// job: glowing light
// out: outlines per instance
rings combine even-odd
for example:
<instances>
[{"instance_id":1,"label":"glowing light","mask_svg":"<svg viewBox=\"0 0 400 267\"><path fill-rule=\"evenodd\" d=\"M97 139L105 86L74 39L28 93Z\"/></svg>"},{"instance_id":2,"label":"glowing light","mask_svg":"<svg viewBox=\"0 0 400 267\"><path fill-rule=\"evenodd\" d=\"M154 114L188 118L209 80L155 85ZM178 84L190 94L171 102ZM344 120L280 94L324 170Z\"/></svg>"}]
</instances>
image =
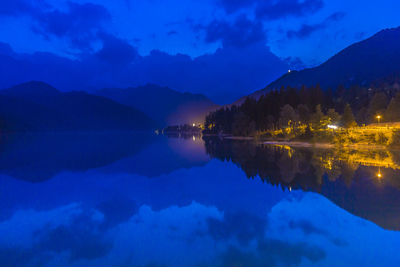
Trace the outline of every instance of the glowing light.
<instances>
[{"instance_id":1,"label":"glowing light","mask_svg":"<svg viewBox=\"0 0 400 267\"><path fill-rule=\"evenodd\" d=\"M338 129L338 126L334 125L328 125L326 126L330 129L334 129L334 130Z\"/></svg>"},{"instance_id":2,"label":"glowing light","mask_svg":"<svg viewBox=\"0 0 400 267\"><path fill-rule=\"evenodd\" d=\"M379 124L382 117L381 115L377 115L376 117L378 121Z\"/></svg>"},{"instance_id":3,"label":"glowing light","mask_svg":"<svg viewBox=\"0 0 400 267\"><path fill-rule=\"evenodd\" d=\"M292 191L292 187L290 185L289 189L290 193Z\"/></svg>"},{"instance_id":4,"label":"glowing light","mask_svg":"<svg viewBox=\"0 0 400 267\"><path fill-rule=\"evenodd\" d=\"M289 68L288 73L291 73L291 70Z\"/></svg>"},{"instance_id":5,"label":"glowing light","mask_svg":"<svg viewBox=\"0 0 400 267\"><path fill-rule=\"evenodd\" d=\"M378 178L382 178L383 176L381 172L380 167L377 174L377 175Z\"/></svg>"},{"instance_id":6,"label":"glowing light","mask_svg":"<svg viewBox=\"0 0 400 267\"><path fill-rule=\"evenodd\" d=\"M192 126L195 127L196 125L197 124L193 123Z\"/></svg>"},{"instance_id":7,"label":"glowing light","mask_svg":"<svg viewBox=\"0 0 400 267\"><path fill-rule=\"evenodd\" d=\"M196 137L194 136L192 137L193 141L196 141Z\"/></svg>"}]
</instances>

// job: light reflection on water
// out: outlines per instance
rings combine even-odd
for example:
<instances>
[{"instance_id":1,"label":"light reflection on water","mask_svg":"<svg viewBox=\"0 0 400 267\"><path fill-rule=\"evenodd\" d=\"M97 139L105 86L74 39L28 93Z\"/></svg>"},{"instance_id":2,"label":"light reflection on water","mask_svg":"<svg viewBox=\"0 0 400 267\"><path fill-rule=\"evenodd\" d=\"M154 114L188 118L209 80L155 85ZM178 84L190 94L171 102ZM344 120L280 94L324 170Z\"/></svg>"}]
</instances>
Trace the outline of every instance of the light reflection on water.
<instances>
[{"instance_id":1,"label":"light reflection on water","mask_svg":"<svg viewBox=\"0 0 400 267\"><path fill-rule=\"evenodd\" d=\"M274 266L306 266L310 265L339 266L396 266L400 260L396 253L400 243L400 205L399 176L396 167L399 158L396 152L314 150L298 148L263 146L237 141L208 140L204 143L200 137L173 138L125 133L83 133L79 134L38 134L2 137L0 161L0 266Z\"/></svg>"}]
</instances>

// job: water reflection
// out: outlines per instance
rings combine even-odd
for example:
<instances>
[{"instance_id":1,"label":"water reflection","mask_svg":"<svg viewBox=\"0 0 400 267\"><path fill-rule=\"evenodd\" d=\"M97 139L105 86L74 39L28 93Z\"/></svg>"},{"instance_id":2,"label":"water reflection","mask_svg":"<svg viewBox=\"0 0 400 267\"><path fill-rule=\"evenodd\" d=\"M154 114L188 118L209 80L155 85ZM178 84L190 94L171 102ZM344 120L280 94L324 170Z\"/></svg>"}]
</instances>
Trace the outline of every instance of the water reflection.
<instances>
[{"instance_id":1,"label":"water reflection","mask_svg":"<svg viewBox=\"0 0 400 267\"><path fill-rule=\"evenodd\" d=\"M3 144L0 173L0 266L218 266L357 266L362 265L393 266L400 260L395 256L400 243L400 232L384 230L368 220L390 229L396 229L398 209L393 203L399 195L394 178L391 183L386 180L397 171L381 166L362 166L358 163L344 164L336 152L284 147L259 146L251 143L213 141L203 142L201 138L167 138L160 136L139 137L131 133L94 136L89 141L91 134L87 133L80 137L69 134L65 137L36 136L13 139ZM19 155L25 146L29 152L19 160L16 156L7 160L5 155ZM54 159L49 158L55 151L63 152ZM83 157L79 156L80 147L86 150ZM383 178L375 177L379 167ZM33 163L26 167L29 158ZM328 176L334 169L337 174ZM35 159L35 152L42 153ZM331 163L325 162L329 155ZM6 161L14 164L8 167ZM100 143L108 140L110 144Z\"/></svg>"},{"instance_id":2,"label":"water reflection","mask_svg":"<svg viewBox=\"0 0 400 267\"><path fill-rule=\"evenodd\" d=\"M283 145L258 144L246 141L229 141L212 138L207 140L205 144L208 153L213 157L225 161L231 161L240 167L246 174L248 178L260 177L263 182L279 186L285 190L290 190L298 189L317 192L323 195L341 207L354 214L374 222L386 229L400 230L400 176L400 151L374 150L334 149L291 147Z\"/></svg>"},{"instance_id":3,"label":"water reflection","mask_svg":"<svg viewBox=\"0 0 400 267\"><path fill-rule=\"evenodd\" d=\"M92 169L100 169L106 172L125 172L141 174L150 177L168 173L181 168L188 168L206 163L209 159L205 151L204 145L200 138L193 142L188 142L179 138L167 138L163 136L157 136L147 132L140 133L130 132L73 132L69 133L37 133L15 134L0 134L0 174L8 175L18 179L34 182L39 182L47 180L64 171L71 171L80 172Z\"/></svg>"}]
</instances>

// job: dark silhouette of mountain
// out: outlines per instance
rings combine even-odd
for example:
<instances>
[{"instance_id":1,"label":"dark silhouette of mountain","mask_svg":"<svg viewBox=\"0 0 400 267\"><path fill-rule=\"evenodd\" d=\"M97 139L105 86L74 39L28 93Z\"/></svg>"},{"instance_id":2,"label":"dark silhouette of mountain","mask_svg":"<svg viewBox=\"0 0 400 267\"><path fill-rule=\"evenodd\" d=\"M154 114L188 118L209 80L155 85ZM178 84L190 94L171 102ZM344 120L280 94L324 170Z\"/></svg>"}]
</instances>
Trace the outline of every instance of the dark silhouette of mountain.
<instances>
[{"instance_id":1,"label":"dark silhouette of mountain","mask_svg":"<svg viewBox=\"0 0 400 267\"><path fill-rule=\"evenodd\" d=\"M218 106L205 96L200 94L184 93L175 91L167 87L163 87L151 84L148 85L134 88L120 89L115 88L99 90L97 94L111 99L117 102L140 110L155 120L165 125L172 125L188 123L190 124L203 122L205 117L210 111L215 110Z\"/></svg>"},{"instance_id":2,"label":"dark silhouette of mountain","mask_svg":"<svg viewBox=\"0 0 400 267\"><path fill-rule=\"evenodd\" d=\"M11 88L0 91L0 126L3 131L58 131L81 130L144 130L156 127L155 122L142 112L133 108L118 103L104 97L93 95L83 92L74 91L68 92L61 92L47 84L40 82L29 82Z\"/></svg>"},{"instance_id":3,"label":"dark silhouette of mountain","mask_svg":"<svg viewBox=\"0 0 400 267\"><path fill-rule=\"evenodd\" d=\"M369 38L360 42L351 45L332 57L324 63L314 68L307 69L300 71L291 71L270 84L265 88L250 95L252 97L257 98L271 90L279 89L283 86L300 87L303 85L310 86L314 86L318 84L325 89L330 88L334 89L340 85L347 87L354 85L368 86L376 80L400 71L400 27L396 28L383 30ZM241 103L242 99L236 103Z\"/></svg>"},{"instance_id":4,"label":"dark silhouette of mountain","mask_svg":"<svg viewBox=\"0 0 400 267\"><path fill-rule=\"evenodd\" d=\"M155 136L144 132L115 131L111 132L106 132L58 132L2 134L0 140L0 174L4 174L21 180L33 182L41 182L50 179L57 174L64 171L68 171L81 172L96 168L104 167L127 157L130 157L138 153L154 142Z\"/></svg>"},{"instance_id":5,"label":"dark silhouette of mountain","mask_svg":"<svg viewBox=\"0 0 400 267\"><path fill-rule=\"evenodd\" d=\"M159 136L145 132L115 131L109 132L103 131L101 132L56 132L4 134L0 135L0 175L6 175L21 180L32 182L42 182L50 179L62 172L82 172L94 169L101 173L116 174L135 174L147 177L158 177L175 171L184 168L188 169L193 167L202 166L208 163L209 159L206 153L203 142L200 138L193 139L171 138L161 135Z\"/></svg>"}]
</instances>

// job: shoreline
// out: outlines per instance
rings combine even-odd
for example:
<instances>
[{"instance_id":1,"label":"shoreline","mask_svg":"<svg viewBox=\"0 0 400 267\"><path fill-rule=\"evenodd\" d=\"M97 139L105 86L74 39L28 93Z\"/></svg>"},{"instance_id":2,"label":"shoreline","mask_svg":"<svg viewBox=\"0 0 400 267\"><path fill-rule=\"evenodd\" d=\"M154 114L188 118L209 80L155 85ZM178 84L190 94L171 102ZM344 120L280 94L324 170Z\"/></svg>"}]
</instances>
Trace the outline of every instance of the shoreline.
<instances>
[{"instance_id":1,"label":"shoreline","mask_svg":"<svg viewBox=\"0 0 400 267\"><path fill-rule=\"evenodd\" d=\"M400 147L391 147L383 145L373 144L345 144L323 143L317 143L305 141L299 141L277 140L265 140L259 139L255 137L251 137L224 135L225 136L217 135L205 135L208 136L215 136L220 137L223 139L232 140L253 141L268 145L284 145L294 147L312 148L323 149L330 149L334 148L343 149L359 149L363 150L367 149L386 150L400 150Z\"/></svg>"},{"instance_id":2,"label":"shoreline","mask_svg":"<svg viewBox=\"0 0 400 267\"><path fill-rule=\"evenodd\" d=\"M314 148L325 149L333 149L331 148L346 149L366 150L370 149L381 150L399 150L399 148L392 147L388 147L383 145L367 144L357 144L343 145L339 145L327 143L313 143L309 142L293 141L263 141L262 144L271 145L284 145L292 147Z\"/></svg>"}]
</instances>

